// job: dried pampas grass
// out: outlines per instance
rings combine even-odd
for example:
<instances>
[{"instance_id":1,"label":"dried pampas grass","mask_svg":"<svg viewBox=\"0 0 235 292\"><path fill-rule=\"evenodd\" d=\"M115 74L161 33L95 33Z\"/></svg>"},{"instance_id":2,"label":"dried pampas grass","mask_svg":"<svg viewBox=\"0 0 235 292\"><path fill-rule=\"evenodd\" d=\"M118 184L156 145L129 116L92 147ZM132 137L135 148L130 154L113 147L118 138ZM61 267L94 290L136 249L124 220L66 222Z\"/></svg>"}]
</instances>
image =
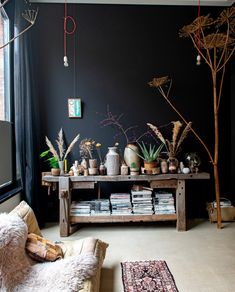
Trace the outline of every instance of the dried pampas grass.
<instances>
[{"instance_id":1,"label":"dried pampas grass","mask_svg":"<svg viewBox=\"0 0 235 292\"><path fill-rule=\"evenodd\" d=\"M55 157L57 161L62 161L67 158L68 155L72 150L75 144L78 140L80 136L80 134L77 135L72 141L68 147L66 151L65 150L64 143L63 132L62 128L61 128L58 134L58 138L56 139L56 143L59 151L59 155L57 152L50 140L49 140L47 136L46 137L46 143L49 149L49 150L53 156L54 157Z\"/></svg>"},{"instance_id":2,"label":"dried pampas grass","mask_svg":"<svg viewBox=\"0 0 235 292\"><path fill-rule=\"evenodd\" d=\"M176 157L179 151L180 151L180 147L183 141L184 141L188 134L191 129L191 125L192 123L190 122L186 125L183 131L181 131L183 124L179 121L173 121L172 124L173 124L172 135L172 140L166 139L163 136L158 127L150 123L147 123L147 124L151 129L157 137L165 146L169 157Z\"/></svg>"}]
</instances>

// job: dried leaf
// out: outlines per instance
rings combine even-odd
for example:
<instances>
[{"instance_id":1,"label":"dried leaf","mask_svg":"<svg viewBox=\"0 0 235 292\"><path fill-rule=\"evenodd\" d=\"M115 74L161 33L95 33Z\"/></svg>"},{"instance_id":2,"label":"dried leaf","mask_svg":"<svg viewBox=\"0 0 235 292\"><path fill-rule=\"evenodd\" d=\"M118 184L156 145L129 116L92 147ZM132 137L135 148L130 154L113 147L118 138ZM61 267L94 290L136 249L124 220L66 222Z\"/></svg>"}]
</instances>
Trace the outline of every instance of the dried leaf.
<instances>
[{"instance_id":1,"label":"dried leaf","mask_svg":"<svg viewBox=\"0 0 235 292\"><path fill-rule=\"evenodd\" d=\"M46 135L45 140L46 138L46 143L49 149L52 154L57 160L58 161L59 161L59 157L57 153L57 152L53 146L51 142Z\"/></svg>"},{"instance_id":2,"label":"dried leaf","mask_svg":"<svg viewBox=\"0 0 235 292\"><path fill-rule=\"evenodd\" d=\"M61 128L58 134L58 139L56 141L59 151L59 154L60 160L63 160L64 150L65 152L64 145L63 132L62 128Z\"/></svg>"},{"instance_id":3,"label":"dried leaf","mask_svg":"<svg viewBox=\"0 0 235 292\"><path fill-rule=\"evenodd\" d=\"M157 127L150 123L147 123L147 124L156 135L161 141L162 143L166 144L166 142L163 136Z\"/></svg>"},{"instance_id":4,"label":"dried leaf","mask_svg":"<svg viewBox=\"0 0 235 292\"><path fill-rule=\"evenodd\" d=\"M191 24L184 26L181 30L180 28L179 35L181 37L188 37L192 34L194 34L196 33L203 28L203 29L208 27L214 23L214 20L208 16L210 16L209 14L206 16L200 16L195 19Z\"/></svg>"},{"instance_id":5,"label":"dried leaf","mask_svg":"<svg viewBox=\"0 0 235 292\"><path fill-rule=\"evenodd\" d=\"M172 138L172 142L173 152L176 148L177 142L177 138L179 133L182 126L182 123L179 121L174 121L172 122L174 126L173 127L172 131L173 133Z\"/></svg>"},{"instance_id":6,"label":"dried leaf","mask_svg":"<svg viewBox=\"0 0 235 292\"><path fill-rule=\"evenodd\" d=\"M157 78L153 78L153 80L149 82L148 83L150 87L155 87L157 88L169 82L171 80L167 77L169 76L165 76L163 77Z\"/></svg>"},{"instance_id":7,"label":"dried leaf","mask_svg":"<svg viewBox=\"0 0 235 292\"><path fill-rule=\"evenodd\" d=\"M218 24L218 26L219 26L226 23L233 22L235 18L235 7L230 7L232 8L225 9L223 10L217 20Z\"/></svg>"},{"instance_id":8,"label":"dried leaf","mask_svg":"<svg viewBox=\"0 0 235 292\"><path fill-rule=\"evenodd\" d=\"M182 132L182 133L178 141L176 149L175 148L176 152L177 152L180 146L184 140L187 136L189 132L191 129L192 122L189 122L186 126Z\"/></svg>"},{"instance_id":9,"label":"dried leaf","mask_svg":"<svg viewBox=\"0 0 235 292\"><path fill-rule=\"evenodd\" d=\"M172 143L167 139L166 138L166 143L167 147L166 145L167 151L169 158L171 157L175 157L175 154Z\"/></svg>"},{"instance_id":10,"label":"dried leaf","mask_svg":"<svg viewBox=\"0 0 235 292\"><path fill-rule=\"evenodd\" d=\"M216 48L220 49L224 48L225 45L228 45L232 43L234 41L224 33L214 33L206 36L201 40L201 47L207 49L211 49Z\"/></svg>"},{"instance_id":11,"label":"dried leaf","mask_svg":"<svg viewBox=\"0 0 235 292\"><path fill-rule=\"evenodd\" d=\"M71 151L75 144L78 140L80 136L80 134L78 134L73 140L70 144L68 148L67 149L67 150L64 156L64 158L65 160L67 156Z\"/></svg>"}]
</instances>

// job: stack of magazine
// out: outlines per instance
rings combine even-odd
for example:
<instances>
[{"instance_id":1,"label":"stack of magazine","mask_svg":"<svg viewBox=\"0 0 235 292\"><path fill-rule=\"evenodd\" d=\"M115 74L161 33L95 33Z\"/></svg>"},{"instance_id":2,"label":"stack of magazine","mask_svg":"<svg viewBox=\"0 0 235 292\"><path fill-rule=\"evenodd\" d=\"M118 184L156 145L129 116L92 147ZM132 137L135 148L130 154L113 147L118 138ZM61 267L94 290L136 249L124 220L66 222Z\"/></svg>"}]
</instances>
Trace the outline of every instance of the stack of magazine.
<instances>
[{"instance_id":1,"label":"stack of magazine","mask_svg":"<svg viewBox=\"0 0 235 292\"><path fill-rule=\"evenodd\" d=\"M112 209L112 214L115 215L128 215L132 214L132 207L129 193L112 193L110 196L110 201Z\"/></svg>"},{"instance_id":2,"label":"stack of magazine","mask_svg":"<svg viewBox=\"0 0 235 292\"><path fill-rule=\"evenodd\" d=\"M137 190L139 191L132 190L131 192L132 198L133 210L133 214L137 214L142 215L140 214L152 215L153 213L152 195L152 191L148 190Z\"/></svg>"},{"instance_id":3,"label":"stack of magazine","mask_svg":"<svg viewBox=\"0 0 235 292\"><path fill-rule=\"evenodd\" d=\"M110 215L110 203L108 199L99 199L101 200L82 201L73 201L70 208L70 215L73 216L85 216L96 215L94 216L101 215Z\"/></svg>"},{"instance_id":4,"label":"stack of magazine","mask_svg":"<svg viewBox=\"0 0 235 292\"><path fill-rule=\"evenodd\" d=\"M91 203L91 215L99 216L100 215L110 215L110 204L109 199L100 199L98 200L92 200Z\"/></svg>"},{"instance_id":5,"label":"stack of magazine","mask_svg":"<svg viewBox=\"0 0 235 292\"><path fill-rule=\"evenodd\" d=\"M73 216L90 216L91 208L91 206L90 201L73 201L71 204L70 211L70 215Z\"/></svg>"},{"instance_id":6,"label":"stack of magazine","mask_svg":"<svg viewBox=\"0 0 235 292\"><path fill-rule=\"evenodd\" d=\"M175 208L173 194L167 191L156 191L155 193L154 202L154 206L155 214L175 214Z\"/></svg>"}]
</instances>

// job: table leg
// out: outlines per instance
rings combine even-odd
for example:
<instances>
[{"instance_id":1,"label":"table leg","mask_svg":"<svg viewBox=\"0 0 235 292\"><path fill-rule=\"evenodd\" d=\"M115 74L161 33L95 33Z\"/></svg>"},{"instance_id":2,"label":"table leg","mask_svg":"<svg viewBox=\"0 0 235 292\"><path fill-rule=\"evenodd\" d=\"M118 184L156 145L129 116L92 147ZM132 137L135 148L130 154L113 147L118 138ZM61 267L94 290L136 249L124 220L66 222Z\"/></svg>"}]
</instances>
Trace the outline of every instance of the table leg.
<instances>
[{"instance_id":1,"label":"table leg","mask_svg":"<svg viewBox=\"0 0 235 292\"><path fill-rule=\"evenodd\" d=\"M176 204L177 222L177 230L180 231L186 231L186 214L185 195L185 180L179 180L177 181L176 198Z\"/></svg>"},{"instance_id":2,"label":"table leg","mask_svg":"<svg viewBox=\"0 0 235 292\"><path fill-rule=\"evenodd\" d=\"M60 230L60 235L61 237L65 237L69 235L70 225L70 184L69 177L60 177L59 180L59 190L60 210L60 220L59 224Z\"/></svg>"}]
</instances>

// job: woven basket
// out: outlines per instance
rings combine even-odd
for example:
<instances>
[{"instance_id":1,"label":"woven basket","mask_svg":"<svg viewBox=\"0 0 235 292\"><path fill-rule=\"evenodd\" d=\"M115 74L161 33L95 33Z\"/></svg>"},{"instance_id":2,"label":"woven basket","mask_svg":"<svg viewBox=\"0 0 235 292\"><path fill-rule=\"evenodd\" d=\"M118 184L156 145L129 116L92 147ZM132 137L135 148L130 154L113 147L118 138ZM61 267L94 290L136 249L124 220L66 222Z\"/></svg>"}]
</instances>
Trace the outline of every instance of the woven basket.
<instances>
[{"instance_id":1,"label":"woven basket","mask_svg":"<svg viewBox=\"0 0 235 292\"><path fill-rule=\"evenodd\" d=\"M230 221L234 221L235 219L235 207L231 206L227 207L221 207L221 213L222 221L225 222ZM217 208L214 207L215 203L216 202L210 202L212 203L207 203L207 209L209 217L210 222L217 222Z\"/></svg>"}]
</instances>

